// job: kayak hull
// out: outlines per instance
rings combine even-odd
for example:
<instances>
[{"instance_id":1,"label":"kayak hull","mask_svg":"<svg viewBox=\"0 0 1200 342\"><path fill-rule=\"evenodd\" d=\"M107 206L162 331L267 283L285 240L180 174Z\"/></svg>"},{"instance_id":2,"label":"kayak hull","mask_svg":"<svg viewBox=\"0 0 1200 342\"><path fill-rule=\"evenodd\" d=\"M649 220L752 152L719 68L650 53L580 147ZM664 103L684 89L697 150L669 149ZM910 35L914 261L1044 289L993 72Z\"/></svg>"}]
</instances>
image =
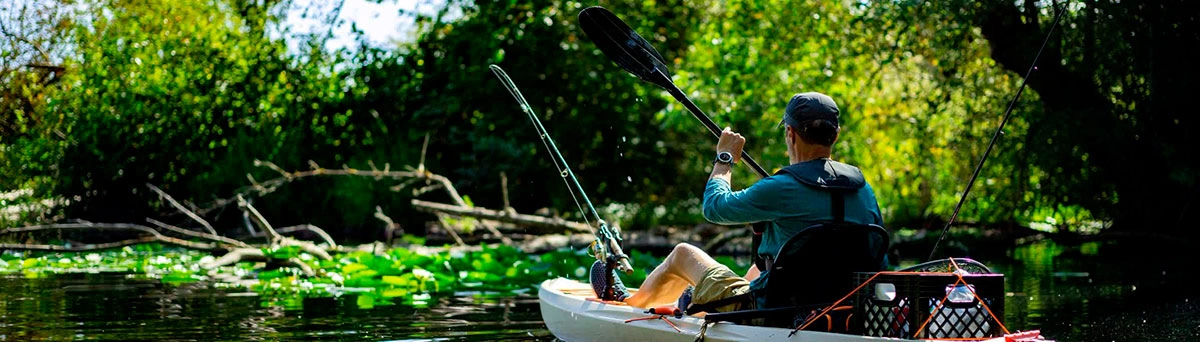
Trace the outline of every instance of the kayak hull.
<instances>
[{"instance_id":1,"label":"kayak hull","mask_svg":"<svg viewBox=\"0 0 1200 342\"><path fill-rule=\"evenodd\" d=\"M545 280L540 286L538 295L543 319L549 330L558 338L566 342L589 341L676 341L693 342L699 334L704 319L688 316L682 318L648 319L626 322L626 320L653 316L643 310L617 302L605 302L597 300L589 284L563 278ZM800 331L790 337L791 329L739 325L727 322L720 322L707 327L703 341L753 341L757 342L780 341L824 341L847 342L870 341L903 341L898 339L809 331Z\"/></svg>"}]
</instances>

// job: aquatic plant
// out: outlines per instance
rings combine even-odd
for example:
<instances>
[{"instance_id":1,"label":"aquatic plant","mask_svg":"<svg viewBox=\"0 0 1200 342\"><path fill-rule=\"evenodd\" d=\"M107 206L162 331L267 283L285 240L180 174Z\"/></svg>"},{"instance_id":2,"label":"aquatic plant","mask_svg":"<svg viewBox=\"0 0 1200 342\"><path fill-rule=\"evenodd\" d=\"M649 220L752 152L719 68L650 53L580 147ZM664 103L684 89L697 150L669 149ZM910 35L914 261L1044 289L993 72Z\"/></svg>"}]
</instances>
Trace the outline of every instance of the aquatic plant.
<instances>
[{"instance_id":1,"label":"aquatic plant","mask_svg":"<svg viewBox=\"0 0 1200 342\"><path fill-rule=\"evenodd\" d=\"M20 274L29 279L74 273L122 273L132 277L158 279L166 284L205 282L217 288L242 288L254 291L262 297L263 304L297 308L302 306L304 298L354 295L360 308L400 304L421 307L443 296L509 296L530 293L543 281L557 276L587 281L587 267L596 259L585 250L566 248L539 254L530 254L508 245L481 246L477 249L444 248L431 253L397 246L379 251L355 251L332 254L330 261L315 257L295 245L263 249L265 260L257 262L243 261L228 265L210 268L205 266L218 258L207 252L149 243L96 252L30 252L6 251L0 254L0 274ZM622 277L629 286L639 286L661 258L634 250L630 254L635 271ZM727 257L718 260L736 269L744 266ZM289 260L298 260L314 272L309 275Z\"/></svg>"}]
</instances>

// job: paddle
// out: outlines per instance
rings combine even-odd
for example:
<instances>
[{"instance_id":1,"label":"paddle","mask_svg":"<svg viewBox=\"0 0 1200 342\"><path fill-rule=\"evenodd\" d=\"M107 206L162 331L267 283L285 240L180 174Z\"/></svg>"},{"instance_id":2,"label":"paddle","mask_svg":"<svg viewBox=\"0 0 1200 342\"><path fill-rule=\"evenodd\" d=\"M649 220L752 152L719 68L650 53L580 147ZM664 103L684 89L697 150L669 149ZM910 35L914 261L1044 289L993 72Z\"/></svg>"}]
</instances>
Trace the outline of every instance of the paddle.
<instances>
[{"instance_id":1,"label":"paddle","mask_svg":"<svg viewBox=\"0 0 1200 342\"><path fill-rule=\"evenodd\" d=\"M722 130L681 91L672 81L664 59L651 45L614 14L603 7L595 6L582 10L579 15L579 25L596 46L620 67L641 79L664 88L690 111L694 117L701 121L713 135L719 137ZM743 160L762 177L770 176L744 149L741 154Z\"/></svg>"}]
</instances>

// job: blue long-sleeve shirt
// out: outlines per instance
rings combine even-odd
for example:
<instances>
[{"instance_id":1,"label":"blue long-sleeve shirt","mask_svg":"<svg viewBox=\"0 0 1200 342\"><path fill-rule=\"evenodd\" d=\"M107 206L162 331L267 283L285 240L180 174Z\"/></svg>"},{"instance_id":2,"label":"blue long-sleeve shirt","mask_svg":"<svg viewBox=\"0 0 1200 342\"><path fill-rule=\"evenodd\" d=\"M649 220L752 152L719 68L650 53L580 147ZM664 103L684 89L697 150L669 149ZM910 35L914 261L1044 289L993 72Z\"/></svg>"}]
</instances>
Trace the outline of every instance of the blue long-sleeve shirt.
<instances>
[{"instance_id":1,"label":"blue long-sleeve shirt","mask_svg":"<svg viewBox=\"0 0 1200 342\"><path fill-rule=\"evenodd\" d=\"M785 242L800 230L818 223L834 222L830 193L802 183L785 173L765 178L740 191L732 191L729 183L722 179L712 178L707 183L703 199L703 215L709 222L726 225L738 225L766 221L771 221L764 232L761 244L757 252L761 255L774 257ZM884 225L876 198L870 185L866 184L855 192L845 195L845 221L852 223Z\"/></svg>"}]
</instances>

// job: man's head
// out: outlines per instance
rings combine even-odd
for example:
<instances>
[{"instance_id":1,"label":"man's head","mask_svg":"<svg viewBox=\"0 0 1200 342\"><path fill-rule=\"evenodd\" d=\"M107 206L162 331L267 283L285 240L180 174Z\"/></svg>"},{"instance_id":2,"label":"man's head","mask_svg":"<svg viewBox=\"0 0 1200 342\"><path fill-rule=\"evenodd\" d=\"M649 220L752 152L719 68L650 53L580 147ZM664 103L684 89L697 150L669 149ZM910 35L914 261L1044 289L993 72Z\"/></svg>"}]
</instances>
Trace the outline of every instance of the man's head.
<instances>
[{"instance_id":1,"label":"man's head","mask_svg":"<svg viewBox=\"0 0 1200 342\"><path fill-rule=\"evenodd\" d=\"M839 109L833 99L826 95L815 92L808 92L794 95L789 102L785 110L781 124L786 124L806 143L824 146L832 146L836 140L840 129L839 120Z\"/></svg>"}]
</instances>

